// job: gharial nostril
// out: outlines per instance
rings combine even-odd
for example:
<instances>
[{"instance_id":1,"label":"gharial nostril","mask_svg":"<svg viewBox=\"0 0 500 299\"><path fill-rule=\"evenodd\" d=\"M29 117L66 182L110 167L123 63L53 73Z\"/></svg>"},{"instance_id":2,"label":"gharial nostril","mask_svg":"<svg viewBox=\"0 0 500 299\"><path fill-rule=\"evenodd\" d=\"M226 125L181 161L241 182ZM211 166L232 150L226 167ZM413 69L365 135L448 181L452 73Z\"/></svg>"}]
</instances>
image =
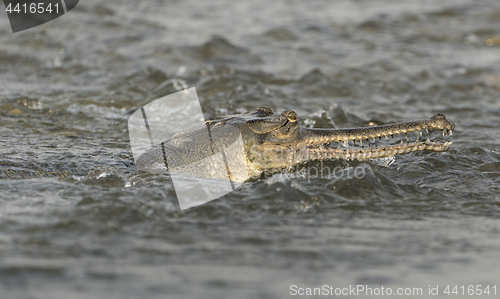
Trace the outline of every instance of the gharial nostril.
<instances>
[{"instance_id":1,"label":"gharial nostril","mask_svg":"<svg viewBox=\"0 0 500 299\"><path fill-rule=\"evenodd\" d=\"M443 119L446 120L446 119L445 115L444 115L440 113L438 113L431 117L431 119L437 120L441 119L442 121Z\"/></svg>"}]
</instances>

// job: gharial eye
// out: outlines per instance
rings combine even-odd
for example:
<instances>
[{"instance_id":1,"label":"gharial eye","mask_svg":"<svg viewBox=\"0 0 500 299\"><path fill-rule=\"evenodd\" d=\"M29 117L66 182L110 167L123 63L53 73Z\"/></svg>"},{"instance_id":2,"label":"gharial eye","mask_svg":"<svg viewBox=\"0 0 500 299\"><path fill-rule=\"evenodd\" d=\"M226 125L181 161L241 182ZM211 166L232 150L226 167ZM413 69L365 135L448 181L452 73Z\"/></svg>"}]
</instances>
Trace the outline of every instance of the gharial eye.
<instances>
[{"instance_id":1,"label":"gharial eye","mask_svg":"<svg viewBox=\"0 0 500 299\"><path fill-rule=\"evenodd\" d=\"M273 110L267 107L263 106L258 108L257 107L257 111L265 113L270 115L274 114Z\"/></svg>"},{"instance_id":2,"label":"gharial eye","mask_svg":"<svg viewBox=\"0 0 500 299\"><path fill-rule=\"evenodd\" d=\"M291 122L293 122L297 121L298 117L296 113L293 111L289 111L287 115L287 119Z\"/></svg>"}]
</instances>

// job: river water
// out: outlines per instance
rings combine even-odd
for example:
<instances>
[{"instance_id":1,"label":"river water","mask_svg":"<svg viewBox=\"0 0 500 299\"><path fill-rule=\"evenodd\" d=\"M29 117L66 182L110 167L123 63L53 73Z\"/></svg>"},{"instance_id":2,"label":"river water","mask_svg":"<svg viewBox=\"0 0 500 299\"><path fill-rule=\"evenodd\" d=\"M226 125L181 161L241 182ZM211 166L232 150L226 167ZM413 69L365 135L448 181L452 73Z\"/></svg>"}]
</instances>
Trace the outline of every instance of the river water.
<instances>
[{"instance_id":1,"label":"river water","mask_svg":"<svg viewBox=\"0 0 500 299\"><path fill-rule=\"evenodd\" d=\"M0 168L66 168L76 173L70 178L0 179L0 298L288 298L296 288L365 286L375 288L422 288L423 295L400 296L410 298L428 297L428 289L438 286L440 297L447 286L500 286L500 131L500 3L496 0L404 1L384 0L296 1L109 1L83 0L70 13L39 27L12 34L5 11L0 11ZM127 119L138 108L155 99L178 90L181 86L196 87L206 119L268 106L276 112L294 110L305 127L342 128L384 124L421 119L441 112L456 123L450 151L443 153L421 152L398 156L393 160L358 162L328 162L329 167L361 169L365 175L329 178L268 176L252 180L238 190L202 206L180 211L170 177L136 172L128 140ZM113 169L88 175L90 169ZM342 297L359 297L350 293Z\"/></svg>"}]
</instances>

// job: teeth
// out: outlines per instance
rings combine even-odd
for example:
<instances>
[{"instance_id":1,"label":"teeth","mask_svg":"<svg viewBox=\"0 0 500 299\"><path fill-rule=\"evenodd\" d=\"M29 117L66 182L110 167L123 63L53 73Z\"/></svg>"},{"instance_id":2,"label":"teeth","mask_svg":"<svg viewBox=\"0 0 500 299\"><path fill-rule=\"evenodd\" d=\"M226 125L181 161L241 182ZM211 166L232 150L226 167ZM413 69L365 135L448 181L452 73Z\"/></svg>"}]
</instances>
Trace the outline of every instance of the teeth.
<instances>
[{"instance_id":1,"label":"teeth","mask_svg":"<svg viewBox=\"0 0 500 299\"><path fill-rule=\"evenodd\" d=\"M426 144L430 143L430 141L428 137L425 142Z\"/></svg>"},{"instance_id":2,"label":"teeth","mask_svg":"<svg viewBox=\"0 0 500 299\"><path fill-rule=\"evenodd\" d=\"M449 130L449 136L452 136L452 130Z\"/></svg>"},{"instance_id":3,"label":"teeth","mask_svg":"<svg viewBox=\"0 0 500 299\"><path fill-rule=\"evenodd\" d=\"M444 129L442 129L442 136L445 136Z\"/></svg>"},{"instance_id":4,"label":"teeth","mask_svg":"<svg viewBox=\"0 0 500 299\"><path fill-rule=\"evenodd\" d=\"M425 129L427 134L428 134L428 129L427 128Z\"/></svg>"},{"instance_id":5,"label":"teeth","mask_svg":"<svg viewBox=\"0 0 500 299\"><path fill-rule=\"evenodd\" d=\"M374 143L375 142L375 138L372 138L372 142Z\"/></svg>"},{"instance_id":6,"label":"teeth","mask_svg":"<svg viewBox=\"0 0 500 299\"><path fill-rule=\"evenodd\" d=\"M385 136L386 140L388 140L388 136L387 135Z\"/></svg>"},{"instance_id":7,"label":"teeth","mask_svg":"<svg viewBox=\"0 0 500 299\"><path fill-rule=\"evenodd\" d=\"M419 132L420 136L422 136L422 132L420 130Z\"/></svg>"}]
</instances>

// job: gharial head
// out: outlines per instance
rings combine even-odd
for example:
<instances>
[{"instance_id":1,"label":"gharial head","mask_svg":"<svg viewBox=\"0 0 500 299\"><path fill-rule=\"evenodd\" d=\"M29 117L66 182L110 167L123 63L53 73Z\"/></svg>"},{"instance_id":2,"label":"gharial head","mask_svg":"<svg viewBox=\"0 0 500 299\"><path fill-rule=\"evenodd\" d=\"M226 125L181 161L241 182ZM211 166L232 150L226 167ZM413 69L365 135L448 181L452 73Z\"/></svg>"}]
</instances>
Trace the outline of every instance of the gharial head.
<instances>
[{"instance_id":1,"label":"gharial head","mask_svg":"<svg viewBox=\"0 0 500 299\"><path fill-rule=\"evenodd\" d=\"M137 165L146 168L155 163L162 164L167 160L176 162L177 165L189 165L193 162L206 158L216 153L223 152L227 155L239 156L240 150L234 150L234 146L242 136L247 163L255 170L260 170L293 166L297 163L313 160L327 160L331 159L358 160L387 157L415 151L445 151L449 149L451 142L423 140L421 131L441 130L444 137L446 129L450 136L455 125L442 114L437 114L428 119L378 126L349 129L325 129L300 127L297 114L293 111L288 110L276 115L270 108L260 107L253 111L240 114L224 116L187 129L173 136L171 141L165 144L165 149L155 148L145 153L136 161ZM396 144L392 140L396 134L406 134L406 141ZM408 136L409 132L417 132L417 142L409 142ZM392 137L387 144L376 144L375 139L389 139L388 135ZM340 146L333 146L337 141Z\"/></svg>"},{"instance_id":2,"label":"gharial head","mask_svg":"<svg viewBox=\"0 0 500 299\"><path fill-rule=\"evenodd\" d=\"M232 123L236 123L242 134L246 144L264 144L285 145L297 142L300 135L299 133L300 127L298 123L298 115L293 111L289 110L285 111L280 114L275 114L269 107L260 107L253 111L239 115L224 117L225 118L236 117L232 119Z\"/></svg>"},{"instance_id":3,"label":"gharial head","mask_svg":"<svg viewBox=\"0 0 500 299\"><path fill-rule=\"evenodd\" d=\"M298 123L298 116L294 111L290 110L285 111L280 114L275 114L269 107L260 107L253 111L241 114L225 116L210 122L236 125L244 135L246 141L255 144L264 144L285 146L291 144L297 145L298 143L308 145L313 145L324 144L334 142L346 142L359 140L361 144L365 140L400 134L425 130L443 130L443 137L445 128L450 134L455 127L452 121L448 120L443 114L437 114L428 119L402 123L379 126L358 128L354 129L316 129L300 127Z\"/></svg>"},{"instance_id":4,"label":"gharial head","mask_svg":"<svg viewBox=\"0 0 500 299\"><path fill-rule=\"evenodd\" d=\"M247 155L251 163L261 161L259 168L274 167L284 167L291 163L300 162L304 160L287 157L288 162L284 161L270 161L284 156L278 152L285 150L290 151L306 151L308 155L307 160L322 159L331 159L362 160L373 158L387 157L409 152L426 150L433 151L444 151L450 148L451 142L430 142L429 140L419 141L422 131L437 130L442 130L445 136L445 128L450 136L455 125L442 114L437 114L428 119L414 121L410 122L351 129L321 129L300 127L298 123L298 116L294 111L288 110L276 115L270 108L261 107L253 111L237 115L226 116L218 120L211 121L214 128L223 123L236 126L241 132L244 140ZM401 144L390 144L379 147L375 143L375 139L389 136L393 139L395 134L405 134L407 143L401 140ZM417 141L409 143L408 138L408 132L418 132ZM341 147L333 147L331 144L337 142L341 143ZM347 147L351 141L354 147ZM366 148L364 145L374 145ZM313 154L317 156L311 158Z\"/></svg>"}]
</instances>

